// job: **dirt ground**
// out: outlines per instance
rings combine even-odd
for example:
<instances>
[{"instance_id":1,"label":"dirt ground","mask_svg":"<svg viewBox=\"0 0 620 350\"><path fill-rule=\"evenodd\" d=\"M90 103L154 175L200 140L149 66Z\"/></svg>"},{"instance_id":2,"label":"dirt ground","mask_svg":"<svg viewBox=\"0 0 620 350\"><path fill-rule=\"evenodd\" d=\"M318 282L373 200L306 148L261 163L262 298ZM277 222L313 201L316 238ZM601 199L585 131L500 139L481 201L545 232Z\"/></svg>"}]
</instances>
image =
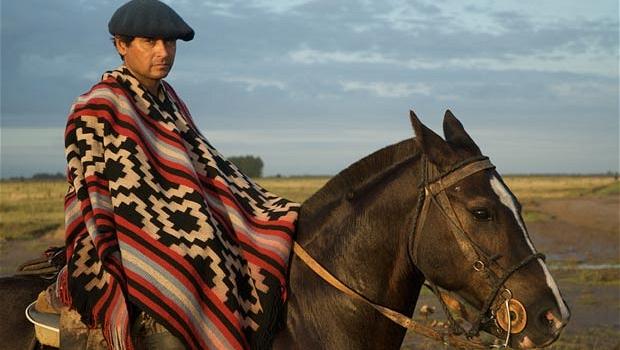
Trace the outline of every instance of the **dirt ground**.
<instances>
[{"instance_id":1,"label":"dirt ground","mask_svg":"<svg viewBox=\"0 0 620 350\"><path fill-rule=\"evenodd\" d=\"M537 204L535 209L551 216L550 220L545 220L531 224L529 229L533 240L539 250L548 253L551 262L556 261L595 264L620 262L620 235L619 231L620 223L619 198L618 195L600 198L586 198L548 200Z\"/></svg>"},{"instance_id":2,"label":"dirt ground","mask_svg":"<svg viewBox=\"0 0 620 350\"><path fill-rule=\"evenodd\" d=\"M547 255L547 262L572 312L571 321L558 342L551 347L555 349L620 349L620 195L602 197L583 197L564 199L552 199L528 204L528 209L540 214L541 219L528 225L530 235L537 249ZM8 274L25 259L37 257L47 246L62 244L62 232L58 231L31 241L8 241L0 242L0 275ZM403 349L430 349L445 348L441 344L422 339L410 332L405 339ZM425 304L436 305L433 296L426 293L418 301L417 308Z\"/></svg>"},{"instance_id":3,"label":"dirt ground","mask_svg":"<svg viewBox=\"0 0 620 350\"><path fill-rule=\"evenodd\" d=\"M64 234L61 228L55 231L33 240L10 240L0 241L0 276L11 275L20 264L30 259L39 258L46 249L52 246L60 246L64 245Z\"/></svg>"}]
</instances>

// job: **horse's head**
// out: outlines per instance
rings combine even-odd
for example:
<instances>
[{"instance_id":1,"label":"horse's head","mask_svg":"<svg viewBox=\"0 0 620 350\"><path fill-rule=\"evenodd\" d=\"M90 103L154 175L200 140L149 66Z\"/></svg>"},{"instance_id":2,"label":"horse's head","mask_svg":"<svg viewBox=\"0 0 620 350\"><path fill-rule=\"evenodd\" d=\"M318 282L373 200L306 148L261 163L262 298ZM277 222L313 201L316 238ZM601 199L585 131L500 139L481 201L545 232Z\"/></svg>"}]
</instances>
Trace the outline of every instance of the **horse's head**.
<instances>
[{"instance_id":1,"label":"horse's head","mask_svg":"<svg viewBox=\"0 0 620 350\"><path fill-rule=\"evenodd\" d=\"M415 264L430 283L457 294L479 312L479 317L474 317L474 334L479 327L501 337L511 333L509 346L526 348L546 346L555 340L569 320L570 313L541 255L537 253L531 242L520 212L520 204L487 159L483 157L479 148L451 112L447 111L444 118L444 140L421 123L412 111L411 118L417 141L424 154L426 179L425 198L416 222L415 234L409 248Z\"/></svg>"}]
</instances>

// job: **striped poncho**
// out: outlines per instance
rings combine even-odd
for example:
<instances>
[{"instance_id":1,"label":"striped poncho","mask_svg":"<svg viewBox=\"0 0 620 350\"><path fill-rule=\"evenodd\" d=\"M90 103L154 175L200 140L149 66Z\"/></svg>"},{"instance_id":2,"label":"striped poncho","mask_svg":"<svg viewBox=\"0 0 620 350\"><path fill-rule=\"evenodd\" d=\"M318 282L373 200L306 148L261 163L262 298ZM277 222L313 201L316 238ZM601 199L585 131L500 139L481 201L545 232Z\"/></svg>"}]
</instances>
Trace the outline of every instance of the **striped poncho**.
<instances>
[{"instance_id":1,"label":"striped poncho","mask_svg":"<svg viewBox=\"0 0 620 350\"><path fill-rule=\"evenodd\" d=\"M67 267L60 276L61 299L78 311L87 325L102 328L110 349L133 349L130 332L131 323L140 311L149 314L178 337L191 349L234 349L260 347L273 326L279 307L285 299L286 271L299 205L270 193L250 180L213 148L193 123L186 107L167 83L162 82L158 96L154 96L144 89L125 66L103 74L102 81L76 100L70 111L65 136L69 188L65 200Z\"/></svg>"}]
</instances>

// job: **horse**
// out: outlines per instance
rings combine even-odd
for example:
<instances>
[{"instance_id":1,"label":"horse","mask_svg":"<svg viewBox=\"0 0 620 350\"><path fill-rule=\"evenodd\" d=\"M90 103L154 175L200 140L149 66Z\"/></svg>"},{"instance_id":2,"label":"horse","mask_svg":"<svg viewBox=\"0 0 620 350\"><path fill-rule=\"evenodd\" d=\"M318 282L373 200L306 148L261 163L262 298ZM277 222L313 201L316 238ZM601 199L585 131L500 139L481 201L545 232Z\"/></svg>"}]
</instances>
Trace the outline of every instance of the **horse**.
<instances>
[{"instance_id":1,"label":"horse","mask_svg":"<svg viewBox=\"0 0 620 350\"><path fill-rule=\"evenodd\" d=\"M502 338L507 346L523 349L548 346L557 339L569 320L570 312L540 253L533 247L520 213L520 205L493 166L450 111L446 111L443 122L445 140L421 123L412 110L409 115L416 136L380 150L349 166L303 203L298 222L294 249L289 266L288 298L282 313L282 324L273 341L273 349L399 349L407 329L394 320L412 317L421 287L426 283L438 294L452 293L475 311L469 329L465 329L449 315L454 330L471 337L483 330ZM305 255L325 269L327 274L353 292L347 294L325 281L331 279L316 271Z\"/></svg>"},{"instance_id":2,"label":"horse","mask_svg":"<svg viewBox=\"0 0 620 350\"><path fill-rule=\"evenodd\" d=\"M24 313L27 306L36 300L38 294L49 286L51 282L50 280L36 276L7 276L0 278L0 294L2 297L0 311L0 339L2 339L2 344L0 348L7 349L35 349L37 343L33 326L26 318Z\"/></svg>"},{"instance_id":3,"label":"horse","mask_svg":"<svg viewBox=\"0 0 620 350\"><path fill-rule=\"evenodd\" d=\"M39 257L25 262L20 265L14 275L0 277L0 319L0 339L2 339L2 346L7 349L29 349L33 350L41 347L36 337L34 328L25 315L26 308L36 300L39 294L55 281L57 273L64 264L66 257L64 247L50 247Z\"/></svg>"},{"instance_id":4,"label":"horse","mask_svg":"<svg viewBox=\"0 0 620 350\"><path fill-rule=\"evenodd\" d=\"M415 137L382 149L355 163L336 176L302 204L295 241L305 253L324 268L327 274L348 288L359 297L353 298L327 282L296 253L291 257L288 300L284 314L284 327L274 340L274 349L399 349L407 329L378 312L376 308L385 308L411 318L422 286L427 282L436 291L443 290L454 294L477 311L470 329L461 331L472 337L482 329L506 340L506 346L523 349L548 346L557 339L570 318L570 312L544 262L544 256L534 249L521 215L521 206L495 169L449 109L443 119L444 139L422 124L413 111L409 113ZM509 314L508 322L498 315Z\"/></svg>"}]
</instances>

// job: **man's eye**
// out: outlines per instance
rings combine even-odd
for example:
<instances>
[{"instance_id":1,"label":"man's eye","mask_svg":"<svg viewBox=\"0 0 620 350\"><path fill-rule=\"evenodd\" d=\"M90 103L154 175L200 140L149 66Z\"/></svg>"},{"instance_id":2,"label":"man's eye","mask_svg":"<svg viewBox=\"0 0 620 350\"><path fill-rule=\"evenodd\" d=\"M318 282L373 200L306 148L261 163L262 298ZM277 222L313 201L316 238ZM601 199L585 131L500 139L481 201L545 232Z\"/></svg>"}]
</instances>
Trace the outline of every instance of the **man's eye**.
<instances>
[{"instance_id":1,"label":"man's eye","mask_svg":"<svg viewBox=\"0 0 620 350\"><path fill-rule=\"evenodd\" d=\"M476 208L472 210L471 211L471 212L475 219L479 221L489 221L493 218L492 217L489 211L485 208Z\"/></svg>"}]
</instances>

